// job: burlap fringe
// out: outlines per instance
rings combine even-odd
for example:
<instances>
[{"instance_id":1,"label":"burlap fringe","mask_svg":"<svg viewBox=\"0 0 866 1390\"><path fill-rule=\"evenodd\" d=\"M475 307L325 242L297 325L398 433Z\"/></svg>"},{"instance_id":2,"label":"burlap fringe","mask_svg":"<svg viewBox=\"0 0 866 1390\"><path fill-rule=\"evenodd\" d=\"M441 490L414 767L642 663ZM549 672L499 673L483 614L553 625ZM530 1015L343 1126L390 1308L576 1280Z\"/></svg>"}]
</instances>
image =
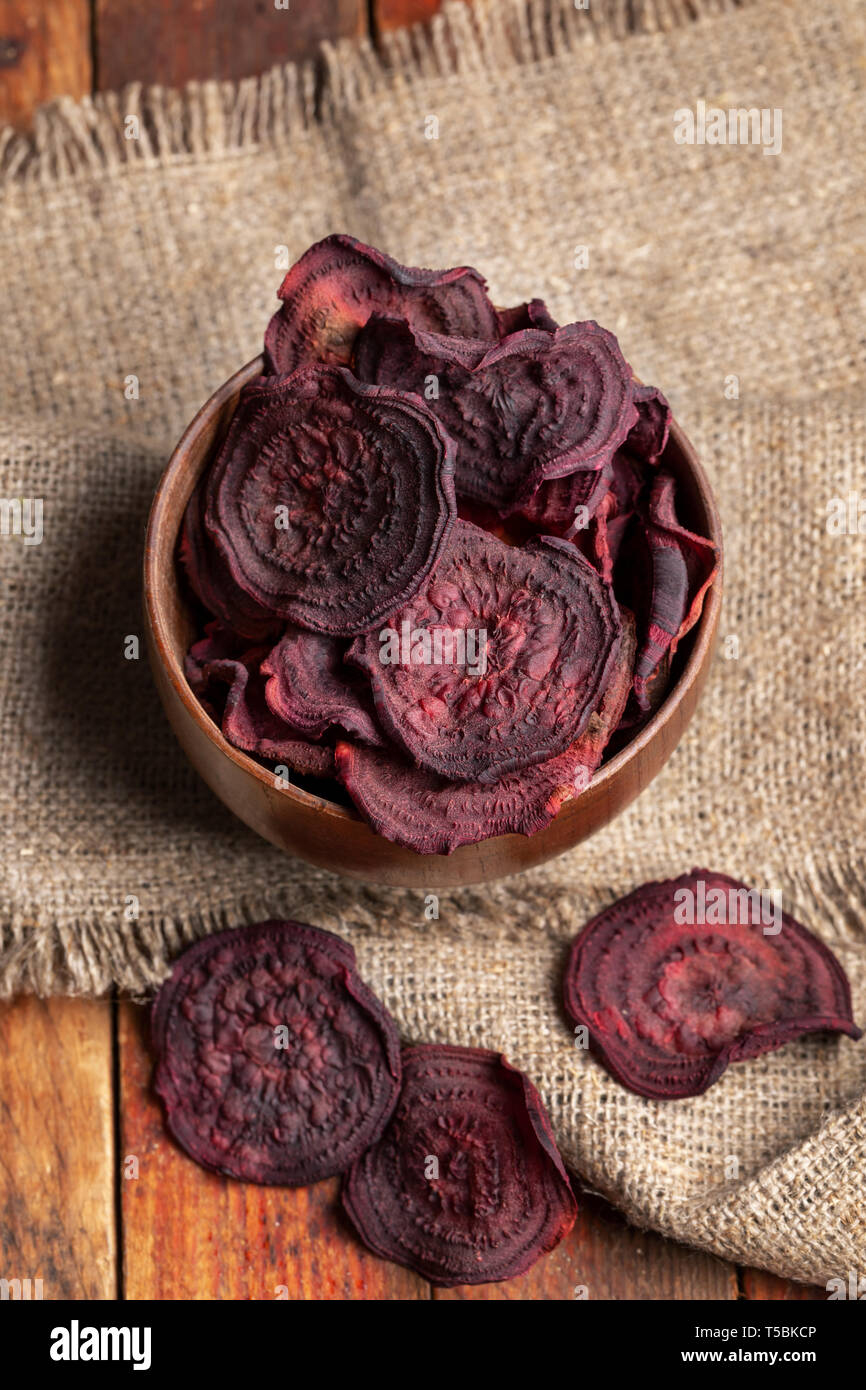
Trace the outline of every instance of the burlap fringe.
<instances>
[{"instance_id":1,"label":"burlap fringe","mask_svg":"<svg viewBox=\"0 0 866 1390\"><path fill-rule=\"evenodd\" d=\"M100 93L77 102L64 97L37 110L32 132L23 134L7 127L0 130L0 192L11 194L17 187L50 184L128 166L139 167L213 154L247 153L258 146L285 143L316 121L328 121L388 86L421 82L427 78L489 73L519 64L561 57L589 43L621 40L631 34L663 34L702 19L717 18L755 4L759 0L591 0L587 9L576 8L576 0L475 0L471 7L460 0L451 0L431 23L385 35L378 49L366 40L322 44L321 61L283 65L239 82L192 82L180 91L133 83L117 92Z\"/></svg>"}]
</instances>

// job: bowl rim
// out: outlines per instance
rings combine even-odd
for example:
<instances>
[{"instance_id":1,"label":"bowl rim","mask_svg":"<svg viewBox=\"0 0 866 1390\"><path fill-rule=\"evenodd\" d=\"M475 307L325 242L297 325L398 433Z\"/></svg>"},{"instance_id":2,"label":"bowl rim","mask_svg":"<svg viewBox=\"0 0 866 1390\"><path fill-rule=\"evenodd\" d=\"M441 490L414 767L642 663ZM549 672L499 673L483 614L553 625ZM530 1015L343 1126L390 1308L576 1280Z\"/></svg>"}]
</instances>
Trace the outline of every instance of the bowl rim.
<instances>
[{"instance_id":1,"label":"bowl rim","mask_svg":"<svg viewBox=\"0 0 866 1390\"><path fill-rule=\"evenodd\" d=\"M168 520L169 484L184 471L190 447L206 427L212 428L231 398L250 381L264 372L264 357L259 354L230 376L197 411L175 446L155 489L146 530L143 573L144 603L148 626L162 668L195 724L228 759L267 788L339 821L364 822L358 813L291 783L282 787L276 785L273 772L228 742L217 725L207 714L190 687L181 663L174 657L165 621L156 597L160 582L157 539ZM623 767L638 755L677 714L687 692L711 654L722 600L723 550L721 521L714 494L693 445L676 421L672 420L670 432L691 474L708 522L709 539L717 546L719 559L716 576L706 593L686 663L661 704L641 730L595 773L591 785L600 792L615 779ZM565 803L554 819L567 812L570 803Z\"/></svg>"}]
</instances>

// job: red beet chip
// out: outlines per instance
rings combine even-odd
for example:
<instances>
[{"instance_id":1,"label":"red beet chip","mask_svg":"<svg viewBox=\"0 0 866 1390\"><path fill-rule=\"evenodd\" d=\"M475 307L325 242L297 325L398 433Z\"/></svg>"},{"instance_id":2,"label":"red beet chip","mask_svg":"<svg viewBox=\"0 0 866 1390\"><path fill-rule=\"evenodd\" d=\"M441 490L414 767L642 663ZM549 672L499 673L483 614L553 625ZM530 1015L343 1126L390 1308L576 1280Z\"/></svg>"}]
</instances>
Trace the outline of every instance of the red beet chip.
<instances>
[{"instance_id":1,"label":"red beet chip","mask_svg":"<svg viewBox=\"0 0 866 1390\"><path fill-rule=\"evenodd\" d=\"M646 513L629 530L628 539L621 551L622 597L635 611L638 622L639 648L635 667L634 694L639 710L647 711L655 704L655 687L666 679L667 666L682 639L699 619L706 591L716 577L719 553L713 542L680 526L675 511L675 480L666 472L655 476Z\"/></svg>"},{"instance_id":2,"label":"red beet chip","mask_svg":"<svg viewBox=\"0 0 866 1390\"><path fill-rule=\"evenodd\" d=\"M264 653L261 649L256 649L239 658L211 660L203 669L208 684L216 681L228 686L221 721L221 731L228 742L238 749L286 766L300 774L319 777L332 776L336 773L333 748L310 742L270 709L265 700L265 683L259 664Z\"/></svg>"},{"instance_id":3,"label":"red beet chip","mask_svg":"<svg viewBox=\"0 0 866 1390\"><path fill-rule=\"evenodd\" d=\"M485 279L470 266L441 271L407 267L350 236L337 234L328 237L311 247L288 272L278 293L283 304L271 320L264 340L269 371L284 374L313 361L347 365L357 332L373 311L401 316L422 329L463 337L496 338L498 317L487 296Z\"/></svg>"},{"instance_id":4,"label":"red beet chip","mask_svg":"<svg viewBox=\"0 0 866 1390\"><path fill-rule=\"evenodd\" d=\"M435 1284L446 1287L501 1281L524 1273L542 1255L553 1249L574 1225L577 1207L541 1098L530 1080L498 1053L474 1048L428 1045L403 1050L403 1084L397 1108L381 1139L356 1161L344 1179L343 1204L365 1244L380 1257L405 1265Z\"/></svg>"},{"instance_id":5,"label":"red beet chip","mask_svg":"<svg viewBox=\"0 0 866 1390\"><path fill-rule=\"evenodd\" d=\"M237 659L248 645L230 629L225 627L219 620L215 620L205 626L204 635L191 645L184 659L184 670L187 681L195 694L201 697L206 694L210 683L209 668L213 662Z\"/></svg>"},{"instance_id":6,"label":"red beet chip","mask_svg":"<svg viewBox=\"0 0 866 1390\"><path fill-rule=\"evenodd\" d=\"M628 435L627 447L646 463L653 466L657 464L667 444L672 418L669 403L663 394L654 387L635 384L633 388L634 401L637 409L637 420Z\"/></svg>"},{"instance_id":7,"label":"red beet chip","mask_svg":"<svg viewBox=\"0 0 866 1390\"><path fill-rule=\"evenodd\" d=\"M276 633L280 625L272 612L254 600L237 585L223 559L204 529L204 491L201 484L192 494L185 513L179 547L180 558L193 592L208 611L217 617L224 626L244 638L257 641Z\"/></svg>"},{"instance_id":8,"label":"red beet chip","mask_svg":"<svg viewBox=\"0 0 866 1390\"><path fill-rule=\"evenodd\" d=\"M361 384L345 369L311 366L284 378L261 379L243 392L227 437L214 465L208 489L206 526L225 558L235 583L258 604L304 627L339 637L360 633L397 610L420 587L439 555L456 509L453 484L453 449L435 419L421 404L395 392Z\"/></svg>"},{"instance_id":9,"label":"red beet chip","mask_svg":"<svg viewBox=\"0 0 866 1390\"><path fill-rule=\"evenodd\" d=\"M511 772L540 763L564 751L579 737L610 679L620 646L621 620L613 593L571 543L549 538L532 541L522 550L506 544L469 523L458 520L433 576L387 627L356 640L348 656L369 674L380 725L419 765L452 780L495 781Z\"/></svg>"},{"instance_id":10,"label":"red beet chip","mask_svg":"<svg viewBox=\"0 0 866 1390\"><path fill-rule=\"evenodd\" d=\"M483 345L422 332L403 322L373 316L357 339L354 366L360 378L423 395L457 445L455 482L459 494L508 512L527 500L542 482L584 469L597 469L610 459L638 417L632 398L632 378L614 336L592 321L568 325L551 332L531 328L512 334L480 355Z\"/></svg>"},{"instance_id":11,"label":"red beet chip","mask_svg":"<svg viewBox=\"0 0 866 1390\"><path fill-rule=\"evenodd\" d=\"M152 1036L158 1056L154 1085L165 1105L168 1126L181 1147L201 1165L231 1177L268 1184L307 1185L344 1171L380 1135L398 1097L400 1078L399 1042L393 1020L357 974L353 947L328 931L290 921L271 921L206 937L183 953L156 998L152 1012Z\"/></svg>"},{"instance_id":12,"label":"red beet chip","mask_svg":"<svg viewBox=\"0 0 866 1390\"><path fill-rule=\"evenodd\" d=\"M358 810L375 831L390 840L422 854L450 854L457 846L509 833L534 834L551 822L563 804L584 792L601 762L608 741L620 720L631 688L635 641L633 617L624 611L622 644L615 669L598 706L578 740L562 754L535 767L509 774L494 784L450 781L415 765L392 751L337 743L336 754L337 772Z\"/></svg>"},{"instance_id":13,"label":"red beet chip","mask_svg":"<svg viewBox=\"0 0 866 1390\"><path fill-rule=\"evenodd\" d=\"M499 335L502 339L512 333L528 328L535 328L554 333L559 326L550 314L544 301L539 298L534 298L528 302L496 311Z\"/></svg>"},{"instance_id":14,"label":"red beet chip","mask_svg":"<svg viewBox=\"0 0 866 1390\"><path fill-rule=\"evenodd\" d=\"M570 535L582 552L593 564L607 582L613 582L616 563L622 544L636 511L646 478L645 470L632 455L620 448L606 470L609 486L605 495L591 513L587 527L574 529ZM638 597L629 591L628 598L633 602L638 601Z\"/></svg>"},{"instance_id":15,"label":"red beet chip","mask_svg":"<svg viewBox=\"0 0 866 1390\"><path fill-rule=\"evenodd\" d=\"M320 738L335 726L370 744L381 745L384 739L375 722L372 696L368 685L358 671L346 665L344 659L346 644L335 638L291 626L263 662L260 670L267 679L265 695L269 708L290 726L314 739Z\"/></svg>"},{"instance_id":16,"label":"red beet chip","mask_svg":"<svg viewBox=\"0 0 866 1390\"><path fill-rule=\"evenodd\" d=\"M728 876L695 869L677 880L645 884L592 919L574 940L565 975L565 1008L571 1020L588 1028L590 1047L616 1079L634 1092L654 1099L681 1098L703 1094L722 1074L729 1063L759 1056L804 1034L819 1031L843 1032L856 1040L863 1035L853 1022L849 986L840 964L819 939L785 912L776 934L765 934L765 925L776 926L768 900Z\"/></svg>"},{"instance_id":17,"label":"red beet chip","mask_svg":"<svg viewBox=\"0 0 866 1390\"><path fill-rule=\"evenodd\" d=\"M542 483L530 499L521 506L519 514L547 534L573 539L586 529L610 492L613 465L610 461L597 470L583 470L563 478Z\"/></svg>"}]
</instances>

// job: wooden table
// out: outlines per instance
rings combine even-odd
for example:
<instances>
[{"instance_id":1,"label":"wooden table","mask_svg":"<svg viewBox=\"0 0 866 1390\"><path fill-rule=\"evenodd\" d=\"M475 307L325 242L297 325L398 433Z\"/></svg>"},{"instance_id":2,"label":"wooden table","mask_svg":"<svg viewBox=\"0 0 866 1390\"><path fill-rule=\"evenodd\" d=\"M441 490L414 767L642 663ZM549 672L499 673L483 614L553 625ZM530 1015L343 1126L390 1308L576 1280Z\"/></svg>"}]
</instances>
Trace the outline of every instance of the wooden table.
<instances>
[{"instance_id":1,"label":"wooden table","mask_svg":"<svg viewBox=\"0 0 866 1390\"><path fill-rule=\"evenodd\" d=\"M45 1299L298 1299L570 1299L582 1295L594 1299L821 1299L827 1294L732 1265L632 1228L602 1200L583 1195L579 1220L571 1237L527 1275L503 1285L435 1292L420 1277L371 1257L361 1246L338 1210L336 1181L299 1191L265 1189L221 1180L199 1169L169 1142L149 1087L150 1069L144 1009L125 1002L27 998L0 1009L0 1278L42 1278ZM287 11L265 0L0 0L0 122L27 126L36 105L63 92L75 96L137 80L173 86L194 78L244 76L283 60L310 57L323 37L371 35L433 14L439 0L292 0Z\"/></svg>"}]
</instances>

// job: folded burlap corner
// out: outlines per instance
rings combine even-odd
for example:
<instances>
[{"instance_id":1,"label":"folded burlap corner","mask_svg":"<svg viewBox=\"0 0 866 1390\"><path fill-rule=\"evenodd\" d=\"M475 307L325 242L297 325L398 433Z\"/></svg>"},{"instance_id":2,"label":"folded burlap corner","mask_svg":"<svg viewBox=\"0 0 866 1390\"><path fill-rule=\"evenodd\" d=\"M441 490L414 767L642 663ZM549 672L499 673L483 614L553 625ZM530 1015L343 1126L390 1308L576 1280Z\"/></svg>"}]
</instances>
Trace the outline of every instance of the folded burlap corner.
<instances>
[{"instance_id":1,"label":"folded burlap corner","mask_svg":"<svg viewBox=\"0 0 866 1390\"><path fill-rule=\"evenodd\" d=\"M574 6L514 1L448 9L425 39L393 38L387 68L366 48L331 51L316 114L312 70L281 69L233 89L209 83L182 93L125 92L41 112L34 138L0 135L0 299L7 314L0 358L2 496L43 499L45 536L37 546L2 537L0 861L3 873L0 990L98 994L114 984L139 998L149 994L182 944L205 932L271 915L298 915L352 939L364 975L394 1014L405 1038L499 1047L539 1083L568 1164L642 1225L789 1277L820 1282L866 1267L866 1045L814 1036L732 1069L702 1098L664 1103L633 1097L576 1047L559 1001L566 946L588 916L638 883L703 865L783 892L785 907L834 947L851 979L856 1019L866 1021L864 752L866 611L862 537L827 530L827 504L858 492L866 472L861 396L864 348L851 306L862 254L863 188L848 153L866 138L859 51L865 20L856 0L842 0L831 13L798 0ZM198 783L167 731L143 657L129 659L129 636L141 635L139 564L144 514L168 449L203 397L257 349L280 275L275 260L334 230L348 230L412 264L478 263L503 304L540 292L561 320L593 316L617 332L637 372L668 391L715 484L726 534L726 599L719 652L698 714L672 761L635 805L587 844L547 866L488 887L441 893L438 920L425 919L424 893L359 886L282 856L248 832ZM701 99L784 111L783 153L677 145L673 113ZM141 139L124 140L124 115L139 113Z\"/></svg>"}]
</instances>

